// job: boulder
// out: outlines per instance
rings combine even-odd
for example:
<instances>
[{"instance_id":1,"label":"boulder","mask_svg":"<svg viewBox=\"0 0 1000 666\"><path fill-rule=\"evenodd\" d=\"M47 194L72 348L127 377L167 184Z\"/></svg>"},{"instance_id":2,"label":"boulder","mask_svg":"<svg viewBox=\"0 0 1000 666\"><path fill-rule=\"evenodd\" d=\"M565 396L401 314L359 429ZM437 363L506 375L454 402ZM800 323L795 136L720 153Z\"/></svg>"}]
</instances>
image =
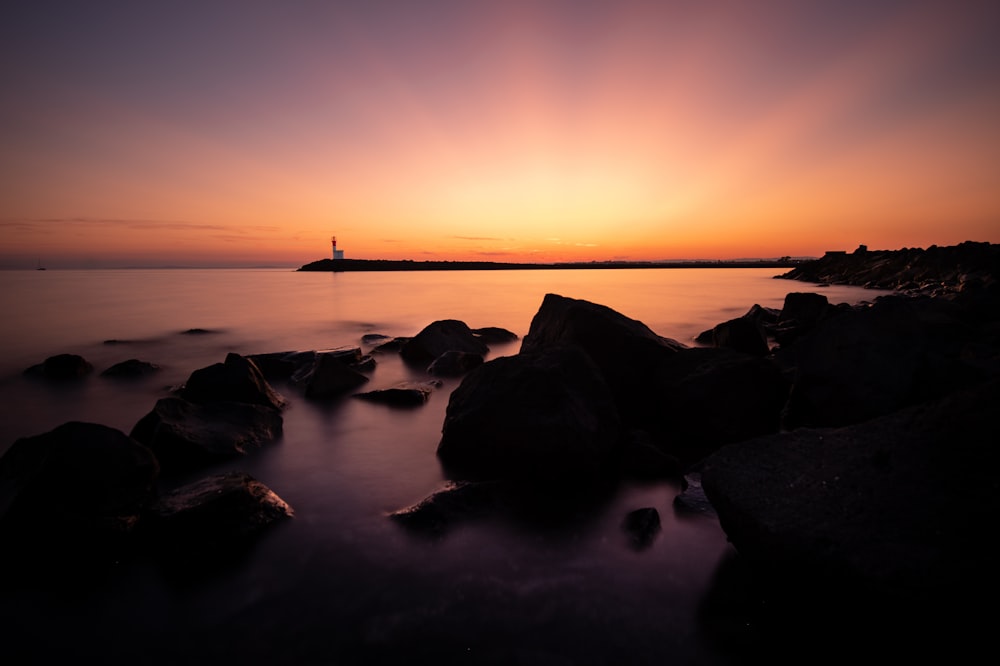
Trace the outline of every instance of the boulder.
<instances>
[{"instance_id":1,"label":"boulder","mask_svg":"<svg viewBox=\"0 0 1000 666\"><path fill-rule=\"evenodd\" d=\"M24 374L38 376L51 380L61 381L81 379L93 371L93 365L80 355L65 353L46 358L44 362L25 369Z\"/></svg>"},{"instance_id":2,"label":"boulder","mask_svg":"<svg viewBox=\"0 0 1000 666\"><path fill-rule=\"evenodd\" d=\"M488 345L493 344L501 344L515 341L518 339L518 335L504 328L498 327L484 327L482 328L471 329L474 335Z\"/></svg>"},{"instance_id":3,"label":"boulder","mask_svg":"<svg viewBox=\"0 0 1000 666\"><path fill-rule=\"evenodd\" d=\"M778 431L789 391L789 383L778 366L770 360L722 348L693 348L678 351L661 365L656 393L644 398L643 402L655 404L646 417L646 421L658 446L687 464L697 461L722 445Z\"/></svg>"},{"instance_id":4,"label":"boulder","mask_svg":"<svg viewBox=\"0 0 1000 666\"><path fill-rule=\"evenodd\" d=\"M150 448L158 458L164 470L172 472L190 469L242 456L280 438L283 426L282 416L277 410L257 404L232 402L194 403L175 397L159 399L152 410L137 422L130 433L131 437Z\"/></svg>"},{"instance_id":5,"label":"boulder","mask_svg":"<svg viewBox=\"0 0 1000 666\"><path fill-rule=\"evenodd\" d=\"M784 362L794 367L794 380L783 424L788 428L807 426L841 426L860 422L945 393L980 378L982 373L964 360L963 353L970 336L968 328L932 303L902 296L877 298L873 304L847 310L828 320L783 352Z\"/></svg>"},{"instance_id":6,"label":"boulder","mask_svg":"<svg viewBox=\"0 0 1000 666\"><path fill-rule=\"evenodd\" d=\"M598 369L586 354L576 347L566 347L493 359L470 372L450 396L437 452L449 475L459 479L527 479L562 485L583 485L604 479L612 473L621 437L620 423L614 400Z\"/></svg>"},{"instance_id":7,"label":"boulder","mask_svg":"<svg viewBox=\"0 0 1000 666\"><path fill-rule=\"evenodd\" d=\"M754 319L744 316L720 323L714 327L712 335L713 346L726 348L756 356L766 356L769 352L769 347L763 327Z\"/></svg>"},{"instance_id":8,"label":"boulder","mask_svg":"<svg viewBox=\"0 0 1000 666\"><path fill-rule=\"evenodd\" d=\"M41 550L45 556L64 557L68 548L76 558L103 551L107 547L120 545L123 537L133 532L144 509L153 499L160 466L152 452L119 430L95 423L67 422L46 433L19 439L0 458L0 530L5 554L19 550Z\"/></svg>"},{"instance_id":9,"label":"boulder","mask_svg":"<svg viewBox=\"0 0 1000 666\"><path fill-rule=\"evenodd\" d=\"M439 538L458 525L467 521L482 519L503 508L504 487L498 482L466 482L449 482L416 504L390 513L389 519L416 533Z\"/></svg>"},{"instance_id":10,"label":"boulder","mask_svg":"<svg viewBox=\"0 0 1000 666\"><path fill-rule=\"evenodd\" d=\"M127 379L144 377L160 371L161 369L159 365L149 362L136 359L129 359L113 365L101 372L101 376Z\"/></svg>"},{"instance_id":11,"label":"boulder","mask_svg":"<svg viewBox=\"0 0 1000 666\"><path fill-rule=\"evenodd\" d=\"M551 348L572 345L584 351L594 362L618 401L619 411L626 421L643 420L644 415L657 408L657 392L661 366L669 357L688 346L674 340L659 336L641 322L627 317L606 306L547 293L539 309L532 319L528 333L522 341L521 352L540 352Z\"/></svg>"},{"instance_id":12,"label":"boulder","mask_svg":"<svg viewBox=\"0 0 1000 666\"><path fill-rule=\"evenodd\" d=\"M258 404L280 410L285 406L287 401L271 387L255 363L250 359L235 353L229 353L224 362L196 370L191 375L179 392L180 396L188 401L203 404L222 401Z\"/></svg>"},{"instance_id":13,"label":"boulder","mask_svg":"<svg viewBox=\"0 0 1000 666\"><path fill-rule=\"evenodd\" d=\"M317 353L312 363L295 373L291 378L294 383L302 387L307 398L323 400L342 396L347 392L368 382L369 378L343 361L345 356L332 353ZM354 356L348 356L349 362L353 362Z\"/></svg>"},{"instance_id":14,"label":"boulder","mask_svg":"<svg viewBox=\"0 0 1000 666\"><path fill-rule=\"evenodd\" d=\"M804 428L726 446L707 458L702 470L702 484L730 541L759 574L794 596L791 608L814 599L812 606L841 602L852 611L881 609L883 603L909 605L939 613L978 607L972 597L981 596L981 604L991 604L997 581L992 528L1000 509L996 477L1000 454L995 440L996 424L995 407L1000 399L1000 382L993 380L865 422L841 428Z\"/></svg>"},{"instance_id":15,"label":"boulder","mask_svg":"<svg viewBox=\"0 0 1000 666\"><path fill-rule=\"evenodd\" d=\"M479 354L454 350L446 352L434 360L428 367L427 372L433 375L454 377L463 375L484 362L484 357Z\"/></svg>"},{"instance_id":16,"label":"boulder","mask_svg":"<svg viewBox=\"0 0 1000 666\"><path fill-rule=\"evenodd\" d=\"M470 328L464 322L450 319L435 321L424 328L415 336L406 341L401 347L400 354L405 360L413 362L430 362L449 351L455 351L471 353L485 356L489 350L486 344L476 336Z\"/></svg>"},{"instance_id":17,"label":"boulder","mask_svg":"<svg viewBox=\"0 0 1000 666\"><path fill-rule=\"evenodd\" d=\"M661 530L661 523L659 513L655 507L644 507L628 512L623 521L622 526L626 533L633 548L638 549L644 549L651 545L656 535Z\"/></svg>"},{"instance_id":18,"label":"boulder","mask_svg":"<svg viewBox=\"0 0 1000 666\"><path fill-rule=\"evenodd\" d=\"M429 383L419 383L405 382L397 386L358 393L354 393L354 397L368 401L398 407L409 407L420 406L426 403L435 386Z\"/></svg>"},{"instance_id":19,"label":"boulder","mask_svg":"<svg viewBox=\"0 0 1000 666\"><path fill-rule=\"evenodd\" d=\"M166 554L182 554L186 559L197 558L213 559L216 555L215 550L243 546L276 522L292 517L294 513L291 507L268 487L250 475L238 471L210 476L165 493L149 508L150 531L166 549Z\"/></svg>"}]
</instances>

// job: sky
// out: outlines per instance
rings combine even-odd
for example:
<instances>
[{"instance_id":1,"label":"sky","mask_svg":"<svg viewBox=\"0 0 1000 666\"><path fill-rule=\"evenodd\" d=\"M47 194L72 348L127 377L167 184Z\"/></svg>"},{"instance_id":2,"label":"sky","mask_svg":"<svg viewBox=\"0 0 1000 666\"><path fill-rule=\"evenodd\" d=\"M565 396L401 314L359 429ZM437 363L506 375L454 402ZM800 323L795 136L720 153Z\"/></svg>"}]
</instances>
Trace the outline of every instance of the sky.
<instances>
[{"instance_id":1,"label":"sky","mask_svg":"<svg viewBox=\"0 0 1000 666\"><path fill-rule=\"evenodd\" d=\"M332 235L347 258L428 260L575 261L766 258L822 255L825 251L954 245L967 240L1000 242L1000 1L655 1L487 2L438 0L61 2L12 0L0 12L0 267L297 266L330 256Z\"/></svg>"}]
</instances>

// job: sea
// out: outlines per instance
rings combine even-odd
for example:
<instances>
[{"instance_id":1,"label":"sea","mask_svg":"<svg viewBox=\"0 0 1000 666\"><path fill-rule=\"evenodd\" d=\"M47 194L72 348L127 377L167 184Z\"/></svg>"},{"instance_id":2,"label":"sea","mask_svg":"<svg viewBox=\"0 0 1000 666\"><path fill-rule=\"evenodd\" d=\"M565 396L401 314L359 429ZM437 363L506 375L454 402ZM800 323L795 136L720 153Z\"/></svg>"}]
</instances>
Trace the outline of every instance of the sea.
<instances>
[{"instance_id":1,"label":"sea","mask_svg":"<svg viewBox=\"0 0 1000 666\"><path fill-rule=\"evenodd\" d=\"M178 576L157 562L133 561L68 589L39 581L0 591L0 622L6 639L42 663L74 658L106 663L435 664L733 664L762 657L770 640L737 605L720 613L716 599L735 554L714 514L676 510L680 481L625 482L610 496L563 521L540 524L494 517L469 521L436 538L409 532L386 516L417 502L447 483L435 454L448 399L462 378L445 378L422 407L401 409L345 397L324 401L309 401L293 385L273 384L288 401L281 440L243 457L202 471L202 475L239 469L261 480L291 506L295 516L266 532L245 555L205 575ZM822 286L779 279L774 268L692 268L304 273L291 267L259 269L0 270L0 455L17 439L45 432L67 421L90 421L128 432L159 400L184 383L194 370L222 361L228 355L357 347L369 352L362 335L412 336L437 319L459 319L473 328L495 326L508 329L520 339L492 346L487 359L516 354L546 293L604 304L668 337L694 347L696 335L757 305L779 309L789 291L819 291L833 303L861 303L886 293L849 286ZM81 381L53 385L23 371L61 352L82 355L95 369ZM432 378L392 353L380 353L363 391ZM634 548L621 524L629 510L656 507L662 528L648 547ZM157 374L125 381L100 375L105 368L132 358L160 365Z\"/></svg>"}]
</instances>

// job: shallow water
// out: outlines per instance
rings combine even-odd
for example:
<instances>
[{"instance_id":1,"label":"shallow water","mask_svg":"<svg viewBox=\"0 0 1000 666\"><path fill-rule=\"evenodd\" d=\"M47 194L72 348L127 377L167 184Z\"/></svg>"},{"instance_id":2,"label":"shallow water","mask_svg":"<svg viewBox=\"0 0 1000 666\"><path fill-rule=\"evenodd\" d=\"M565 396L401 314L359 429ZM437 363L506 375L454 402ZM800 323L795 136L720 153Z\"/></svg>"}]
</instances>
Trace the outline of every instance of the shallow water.
<instances>
[{"instance_id":1,"label":"shallow water","mask_svg":"<svg viewBox=\"0 0 1000 666\"><path fill-rule=\"evenodd\" d=\"M293 507L296 517L266 534L245 559L202 579L183 581L147 563L124 564L114 575L70 592L39 585L3 594L0 610L14 643L44 658L89 656L103 662L394 663L433 660L439 663L733 663L740 659L701 620L700 609L720 565L732 554L715 518L675 513L671 504L680 487L668 482L626 484L601 501L556 524L493 519L459 527L437 541L408 534L384 515L424 498L445 481L435 455L448 396L461 380L447 378L422 408L401 410L351 399L313 404L287 385L274 385L289 400L281 442L218 468L243 470L262 480ZM436 319L461 319L472 327L501 326L523 336L546 292L592 300L644 322L657 333L691 345L696 334L757 304L779 308L787 292L817 290L811 285L773 279L774 269L667 269L304 274L291 270L226 270L0 271L0 401L0 453L19 437L38 434L69 420L95 421L126 431L195 369L221 361L230 350L241 354L357 346L365 332L408 337ZM64 351L83 355L96 371L82 382L55 387L20 374L25 368ZM647 549L634 550L620 526L626 512L647 505L659 509L663 529ZM406 379L428 379L392 354L381 354L366 389L382 388ZM161 364L162 372L134 382L99 377L100 370L130 357ZM880 293L844 286L822 289L832 303L870 300ZM493 346L489 357L518 353L520 342ZM72 640L50 641L54 630ZM197 327L210 333L184 334Z\"/></svg>"}]
</instances>

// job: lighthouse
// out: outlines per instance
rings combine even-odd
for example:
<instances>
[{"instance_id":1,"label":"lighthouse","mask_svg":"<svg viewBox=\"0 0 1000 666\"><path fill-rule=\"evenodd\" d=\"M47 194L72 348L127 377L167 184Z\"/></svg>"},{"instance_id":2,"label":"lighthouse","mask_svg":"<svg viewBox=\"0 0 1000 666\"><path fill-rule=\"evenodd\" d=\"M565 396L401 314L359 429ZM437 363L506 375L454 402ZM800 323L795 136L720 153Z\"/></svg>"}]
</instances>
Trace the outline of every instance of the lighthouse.
<instances>
[{"instance_id":1,"label":"lighthouse","mask_svg":"<svg viewBox=\"0 0 1000 666\"><path fill-rule=\"evenodd\" d=\"M332 256L333 260L338 260L344 258L344 254L343 250L337 250L337 241L335 236L331 237L332 249Z\"/></svg>"}]
</instances>

